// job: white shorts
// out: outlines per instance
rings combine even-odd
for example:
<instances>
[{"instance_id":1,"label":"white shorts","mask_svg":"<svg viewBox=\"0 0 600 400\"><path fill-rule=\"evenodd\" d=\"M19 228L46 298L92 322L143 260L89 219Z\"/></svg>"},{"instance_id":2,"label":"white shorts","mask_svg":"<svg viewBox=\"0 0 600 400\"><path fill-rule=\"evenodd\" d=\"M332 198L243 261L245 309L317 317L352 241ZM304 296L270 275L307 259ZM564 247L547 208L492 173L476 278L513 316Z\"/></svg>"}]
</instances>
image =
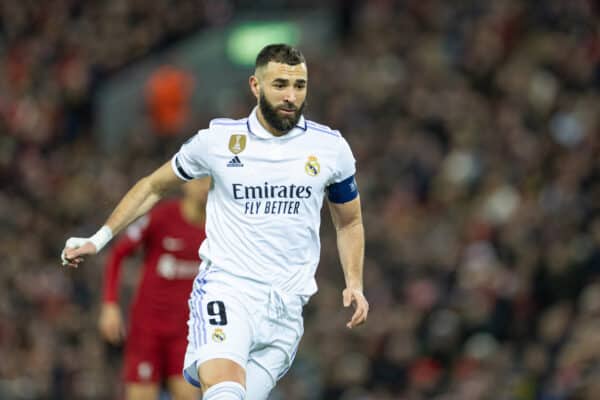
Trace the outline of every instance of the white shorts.
<instances>
[{"instance_id":1,"label":"white shorts","mask_svg":"<svg viewBox=\"0 0 600 400\"><path fill-rule=\"evenodd\" d=\"M203 263L195 280L189 302L190 315L188 322L188 344L185 356L183 373L186 380L195 386L200 387L197 374L197 367L205 361L217 358L224 358L234 361L247 371L250 363L263 369L271 379L271 388L288 371L294 359L303 331L302 309L307 300L305 296L291 295L285 294L266 284L238 277L213 265L207 268L207 263Z\"/></svg>"}]
</instances>

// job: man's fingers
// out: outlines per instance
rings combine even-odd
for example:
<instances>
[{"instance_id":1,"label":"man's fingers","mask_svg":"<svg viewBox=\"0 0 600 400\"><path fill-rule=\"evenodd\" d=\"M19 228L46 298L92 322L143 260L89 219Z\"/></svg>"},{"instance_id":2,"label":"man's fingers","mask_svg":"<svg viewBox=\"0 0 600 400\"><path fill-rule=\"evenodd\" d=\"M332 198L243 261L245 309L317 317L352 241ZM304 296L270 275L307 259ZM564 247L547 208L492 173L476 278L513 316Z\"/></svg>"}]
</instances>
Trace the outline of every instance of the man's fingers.
<instances>
[{"instance_id":1,"label":"man's fingers","mask_svg":"<svg viewBox=\"0 0 600 400\"><path fill-rule=\"evenodd\" d=\"M356 313L353 317L351 321L347 324L348 328L352 328L357 326L360 325L365 322L366 319L364 313Z\"/></svg>"},{"instance_id":2,"label":"man's fingers","mask_svg":"<svg viewBox=\"0 0 600 400\"><path fill-rule=\"evenodd\" d=\"M116 325L117 326L112 326L109 331L107 337L108 341L113 344L117 344L120 342L121 336L121 330L120 326Z\"/></svg>"},{"instance_id":3,"label":"man's fingers","mask_svg":"<svg viewBox=\"0 0 600 400\"><path fill-rule=\"evenodd\" d=\"M86 239L72 238L79 240L75 243L78 247L72 247L66 246L61 255L62 265L70 267L77 267L77 265L84 261L83 256L97 253L94 245ZM70 238L67 244L73 244Z\"/></svg>"},{"instance_id":4,"label":"man's fingers","mask_svg":"<svg viewBox=\"0 0 600 400\"><path fill-rule=\"evenodd\" d=\"M345 307L349 307L350 305L354 305L355 310L350 321L345 325L349 328L352 328L365 322L368 314L369 306L367 301L361 291L356 289L352 289L346 288L343 292L343 302Z\"/></svg>"},{"instance_id":5,"label":"man's fingers","mask_svg":"<svg viewBox=\"0 0 600 400\"><path fill-rule=\"evenodd\" d=\"M65 244L65 248L61 251L61 257L62 265L72 267L74 263L80 263L84 259L79 257L83 255L94 254L96 250L95 246L90 242L88 238L80 238L74 237L68 239Z\"/></svg>"},{"instance_id":6,"label":"man's fingers","mask_svg":"<svg viewBox=\"0 0 600 400\"><path fill-rule=\"evenodd\" d=\"M107 326L102 329L104 338L109 342L113 344L117 343L119 339L119 327L117 326Z\"/></svg>"},{"instance_id":7,"label":"man's fingers","mask_svg":"<svg viewBox=\"0 0 600 400\"><path fill-rule=\"evenodd\" d=\"M368 312L368 304L365 299L360 299L360 301L356 301L356 309L350 321L347 325L348 328L352 328L361 324L365 322L367 318Z\"/></svg>"},{"instance_id":8,"label":"man's fingers","mask_svg":"<svg viewBox=\"0 0 600 400\"><path fill-rule=\"evenodd\" d=\"M79 262L83 260L83 256L82 258L79 253L77 253L67 252L69 251L65 252L65 257L66 261L70 263L73 262Z\"/></svg>"},{"instance_id":9,"label":"man's fingers","mask_svg":"<svg viewBox=\"0 0 600 400\"><path fill-rule=\"evenodd\" d=\"M125 335L125 329L118 305L111 303L105 303L102 308L99 320L99 328L104 339L108 342L115 345L120 343Z\"/></svg>"},{"instance_id":10,"label":"man's fingers","mask_svg":"<svg viewBox=\"0 0 600 400\"><path fill-rule=\"evenodd\" d=\"M77 268L79 264L83 262L85 258L81 257L76 257L71 259L71 258L66 257L64 261L62 261L62 265L69 268Z\"/></svg>"},{"instance_id":11,"label":"man's fingers","mask_svg":"<svg viewBox=\"0 0 600 400\"><path fill-rule=\"evenodd\" d=\"M86 255L91 254L93 247L94 246L90 243L88 242L83 245L75 248L65 248L65 255L67 259L73 259L82 255Z\"/></svg>"},{"instance_id":12,"label":"man's fingers","mask_svg":"<svg viewBox=\"0 0 600 400\"><path fill-rule=\"evenodd\" d=\"M81 252L80 252L78 248L76 249L72 249L68 248L66 249L65 250L65 258L68 260L73 260L79 256Z\"/></svg>"},{"instance_id":13,"label":"man's fingers","mask_svg":"<svg viewBox=\"0 0 600 400\"><path fill-rule=\"evenodd\" d=\"M365 310L361 308L357 308L357 309L353 315L350 322L349 323L349 327L353 327L358 325L359 324L363 321L365 314Z\"/></svg>"}]
</instances>

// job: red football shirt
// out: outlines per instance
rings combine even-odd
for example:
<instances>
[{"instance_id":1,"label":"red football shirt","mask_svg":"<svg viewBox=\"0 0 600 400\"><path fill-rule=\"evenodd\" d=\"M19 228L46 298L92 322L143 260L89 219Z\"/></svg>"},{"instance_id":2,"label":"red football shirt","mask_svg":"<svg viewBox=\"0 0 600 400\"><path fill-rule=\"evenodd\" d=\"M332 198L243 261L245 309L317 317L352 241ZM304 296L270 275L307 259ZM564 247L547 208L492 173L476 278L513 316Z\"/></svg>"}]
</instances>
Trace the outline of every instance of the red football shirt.
<instances>
[{"instance_id":1,"label":"red football shirt","mask_svg":"<svg viewBox=\"0 0 600 400\"><path fill-rule=\"evenodd\" d=\"M144 253L144 259L140 281L131 307L130 324L142 324L145 328L166 334L180 333L188 318L188 301L192 286L193 280L197 273L200 262L197 250L206 236L203 227L192 224L183 219L180 200L170 200L158 204L145 216L141 218L129 227L124 235L113 246L105 269L103 298L104 302L117 302L121 266L123 259L142 246Z\"/></svg>"}]
</instances>

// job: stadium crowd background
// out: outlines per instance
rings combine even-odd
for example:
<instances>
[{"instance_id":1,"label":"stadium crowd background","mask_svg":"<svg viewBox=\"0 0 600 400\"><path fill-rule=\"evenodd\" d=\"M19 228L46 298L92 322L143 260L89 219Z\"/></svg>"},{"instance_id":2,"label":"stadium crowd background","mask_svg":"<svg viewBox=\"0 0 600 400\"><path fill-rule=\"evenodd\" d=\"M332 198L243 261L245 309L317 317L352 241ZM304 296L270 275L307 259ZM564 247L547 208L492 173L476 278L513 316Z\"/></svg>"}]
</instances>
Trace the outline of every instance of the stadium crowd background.
<instances>
[{"instance_id":1,"label":"stadium crowd background","mask_svg":"<svg viewBox=\"0 0 600 400\"><path fill-rule=\"evenodd\" d=\"M341 1L338 46L327 58L309 59L310 83L308 117L340 129L355 151L367 237L365 288L372 310L367 326L349 332L344 326L347 315L340 306L342 278L330 223L324 222L322 256L318 277L321 289L306 309L306 333L293 369L273 393L273 399L550 400L596 399L600 390L600 53L599 8L593 0L485 1ZM156 138L142 119L127 145L108 155L97 151L94 136L93 100L96 86L114 71L204 26L224 24L245 2L223 1L18 1L2 0L0 10L0 399L112 399L119 384L119 350L108 352L98 335L96 321L100 295L101 254L73 272L60 269L59 254L66 237L93 233L131 183L166 160L157 154ZM213 116L194 109L190 126L201 127ZM245 109L232 111L234 117L244 117L252 103ZM261 6L280 5L284 1L259 1ZM324 3L296 1L296 8ZM181 143L193 130L173 139Z\"/></svg>"}]
</instances>

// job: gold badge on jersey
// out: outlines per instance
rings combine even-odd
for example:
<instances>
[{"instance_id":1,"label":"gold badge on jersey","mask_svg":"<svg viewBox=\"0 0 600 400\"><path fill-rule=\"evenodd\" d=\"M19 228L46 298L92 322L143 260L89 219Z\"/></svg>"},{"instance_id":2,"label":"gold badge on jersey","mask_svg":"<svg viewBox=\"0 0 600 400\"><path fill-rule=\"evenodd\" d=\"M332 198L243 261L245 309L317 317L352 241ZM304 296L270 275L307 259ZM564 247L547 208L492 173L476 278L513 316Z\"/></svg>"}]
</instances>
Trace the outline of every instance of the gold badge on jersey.
<instances>
[{"instance_id":1,"label":"gold badge on jersey","mask_svg":"<svg viewBox=\"0 0 600 400\"><path fill-rule=\"evenodd\" d=\"M218 343L225 341L226 337L225 333L224 332L221 328L217 328L213 331L212 338L214 342L220 342Z\"/></svg>"},{"instance_id":2,"label":"gold badge on jersey","mask_svg":"<svg viewBox=\"0 0 600 400\"><path fill-rule=\"evenodd\" d=\"M312 176L316 176L319 174L320 170L320 165L317 159L318 158L312 155L308 157L308 160L305 165L305 171L308 175Z\"/></svg>"},{"instance_id":3,"label":"gold badge on jersey","mask_svg":"<svg viewBox=\"0 0 600 400\"><path fill-rule=\"evenodd\" d=\"M229 145L229 150L234 154L239 154L245 149L247 136L243 134L234 134L230 136Z\"/></svg>"}]
</instances>

